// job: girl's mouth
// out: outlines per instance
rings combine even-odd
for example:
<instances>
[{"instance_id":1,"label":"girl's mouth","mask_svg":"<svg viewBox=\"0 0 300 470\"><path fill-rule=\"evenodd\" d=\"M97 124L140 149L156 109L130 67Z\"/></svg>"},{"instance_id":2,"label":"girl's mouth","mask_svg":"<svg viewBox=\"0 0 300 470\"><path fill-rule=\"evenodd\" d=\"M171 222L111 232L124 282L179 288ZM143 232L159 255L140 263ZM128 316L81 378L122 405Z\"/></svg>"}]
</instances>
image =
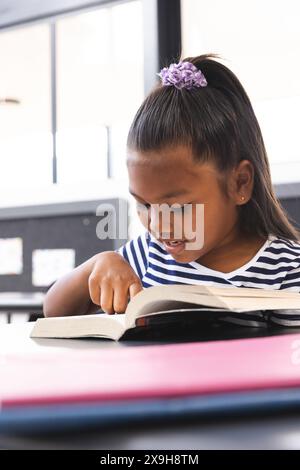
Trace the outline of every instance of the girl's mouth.
<instances>
[{"instance_id":1,"label":"girl's mouth","mask_svg":"<svg viewBox=\"0 0 300 470\"><path fill-rule=\"evenodd\" d=\"M166 250L169 254L178 254L182 252L185 248L185 244L186 242L185 240L181 240L167 241L162 240L163 243Z\"/></svg>"}]
</instances>

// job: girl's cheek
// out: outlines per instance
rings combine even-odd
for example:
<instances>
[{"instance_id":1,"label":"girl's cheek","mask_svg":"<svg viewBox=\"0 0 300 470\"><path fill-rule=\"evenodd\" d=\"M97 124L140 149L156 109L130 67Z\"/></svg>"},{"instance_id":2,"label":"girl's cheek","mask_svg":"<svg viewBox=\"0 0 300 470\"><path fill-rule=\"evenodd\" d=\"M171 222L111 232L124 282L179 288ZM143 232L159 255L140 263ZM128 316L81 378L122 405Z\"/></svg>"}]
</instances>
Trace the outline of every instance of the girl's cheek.
<instances>
[{"instance_id":1,"label":"girl's cheek","mask_svg":"<svg viewBox=\"0 0 300 470\"><path fill-rule=\"evenodd\" d=\"M204 242L204 227L205 223L204 218L204 204L198 203L192 203L185 206L183 220L183 228L184 226L183 238L189 241L194 244L188 249L195 250L201 250L203 246Z\"/></svg>"},{"instance_id":2,"label":"girl's cheek","mask_svg":"<svg viewBox=\"0 0 300 470\"><path fill-rule=\"evenodd\" d=\"M142 224L145 228L149 229L150 221L150 215L148 211L139 211L138 209L138 216Z\"/></svg>"},{"instance_id":3,"label":"girl's cheek","mask_svg":"<svg viewBox=\"0 0 300 470\"><path fill-rule=\"evenodd\" d=\"M187 231L192 233L195 234L198 230L203 228L204 226L204 204L197 203L193 203L186 211L184 215L184 227L185 225ZM190 238L194 238L192 237L187 237Z\"/></svg>"}]
</instances>

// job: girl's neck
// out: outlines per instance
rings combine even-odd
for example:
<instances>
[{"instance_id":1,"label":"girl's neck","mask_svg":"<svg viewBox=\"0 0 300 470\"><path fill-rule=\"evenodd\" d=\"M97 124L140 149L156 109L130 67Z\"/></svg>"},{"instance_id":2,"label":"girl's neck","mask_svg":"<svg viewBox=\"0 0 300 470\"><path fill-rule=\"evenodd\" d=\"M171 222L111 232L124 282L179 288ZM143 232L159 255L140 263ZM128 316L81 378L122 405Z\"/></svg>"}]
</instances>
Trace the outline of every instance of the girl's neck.
<instances>
[{"instance_id":1,"label":"girl's neck","mask_svg":"<svg viewBox=\"0 0 300 470\"><path fill-rule=\"evenodd\" d=\"M237 269L249 262L256 254L266 241L267 237L263 238L259 236L246 236L239 233L231 233L218 247L213 249L196 261L202 265L210 269L224 273L228 273Z\"/></svg>"}]
</instances>

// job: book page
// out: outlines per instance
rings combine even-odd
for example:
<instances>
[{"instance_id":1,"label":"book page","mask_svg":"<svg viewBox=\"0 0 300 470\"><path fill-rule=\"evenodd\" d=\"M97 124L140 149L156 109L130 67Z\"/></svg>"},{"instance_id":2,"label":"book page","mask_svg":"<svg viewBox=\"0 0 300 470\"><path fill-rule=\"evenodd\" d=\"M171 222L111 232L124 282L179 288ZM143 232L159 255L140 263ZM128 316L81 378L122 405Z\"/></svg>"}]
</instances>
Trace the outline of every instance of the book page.
<instances>
[{"instance_id":1,"label":"book page","mask_svg":"<svg viewBox=\"0 0 300 470\"><path fill-rule=\"evenodd\" d=\"M126 328L130 328L134 327L136 318L144 316L150 313L154 313L158 311L175 308L179 308L179 305L192 304L201 305L209 307L215 307L224 309L228 309L226 303L220 298L209 294L206 286L195 286L191 285L187 286L181 285L168 285L166 286L156 286L145 289L138 294L130 301L126 310ZM195 294L193 291L195 287L199 288L198 291L208 295L203 295Z\"/></svg>"},{"instance_id":2,"label":"book page","mask_svg":"<svg viewBox=\"0 0 300 470\"><path fill-rule=\"evenodd\" d=\"M125 331L125 314L119 314L109 315L107 314L94 314L90 315L86 315L62 317L43 318L36 321L30 336L32 337L45 338L49 337L54 338L70 338L93 337L101 337L113 339L119 339Z\"/></svg>"},{"instance_id":3,"label":"book page","mask_svg":"<svg viewBox=\"0 0 300 470\"><path fill-rule=\"evenodd\" d=\"M286 298L291 299L293 298L298 299L300 296L300 294L296 292L290 292L282 290L278 290L253 288L240 287L232 286L225 287L205 286L206 290L205 292L211 295L230 297L235 297L262 298L260 297L269 298ZM198 286L195 285L186 287L192 287L193 293L204 293L202 287L204 286Z\"/></svg>"},{"instance_id":4,"label":"book page","mask_svg":"<svg viewBox=\"0 0 300 470\"><path fill-rule=\"evenodd\" d=\"M230 287L219 287L200 285L167 285L163 286L156 286L145 289L138 294L130 301L126 310L126 328L132 328L135 323L135 318L144 316L150 313L174 308L178 308L180 304L192 304L218 308L234 312L239 312L280 309L300 309L300 294L292 292L285 292L278 290L270 290L250 288Z\"/></svg>"}]
</instances>

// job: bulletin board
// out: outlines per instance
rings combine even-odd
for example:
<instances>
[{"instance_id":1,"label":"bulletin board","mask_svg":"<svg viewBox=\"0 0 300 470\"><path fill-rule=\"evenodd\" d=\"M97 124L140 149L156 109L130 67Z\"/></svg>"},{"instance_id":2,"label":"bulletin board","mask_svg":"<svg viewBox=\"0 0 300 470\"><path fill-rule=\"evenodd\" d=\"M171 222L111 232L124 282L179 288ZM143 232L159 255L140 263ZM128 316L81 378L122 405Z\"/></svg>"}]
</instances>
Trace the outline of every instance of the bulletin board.
<instances>
[{"instance_id":1,"label":"bulletin board","mask_svg":"<svg viewBox=\"0 0 300 470\"><path fill-rule=\"evenodd\" d=\"M97 224L108 214L96 215L96 208L103 202L113 206L118 217L120 208L119 199L109 199L104 201L91 201L0 209L0 292L45 292L54 281L50 281L53 271L77 266L95 254L104 251L116 249L126 242L128 238L104 239L99 239L97 235ZM122 199L122 211L126 210L126 214L122 214L127 220L127 202Z\"/></svg>"}]
</instances>

